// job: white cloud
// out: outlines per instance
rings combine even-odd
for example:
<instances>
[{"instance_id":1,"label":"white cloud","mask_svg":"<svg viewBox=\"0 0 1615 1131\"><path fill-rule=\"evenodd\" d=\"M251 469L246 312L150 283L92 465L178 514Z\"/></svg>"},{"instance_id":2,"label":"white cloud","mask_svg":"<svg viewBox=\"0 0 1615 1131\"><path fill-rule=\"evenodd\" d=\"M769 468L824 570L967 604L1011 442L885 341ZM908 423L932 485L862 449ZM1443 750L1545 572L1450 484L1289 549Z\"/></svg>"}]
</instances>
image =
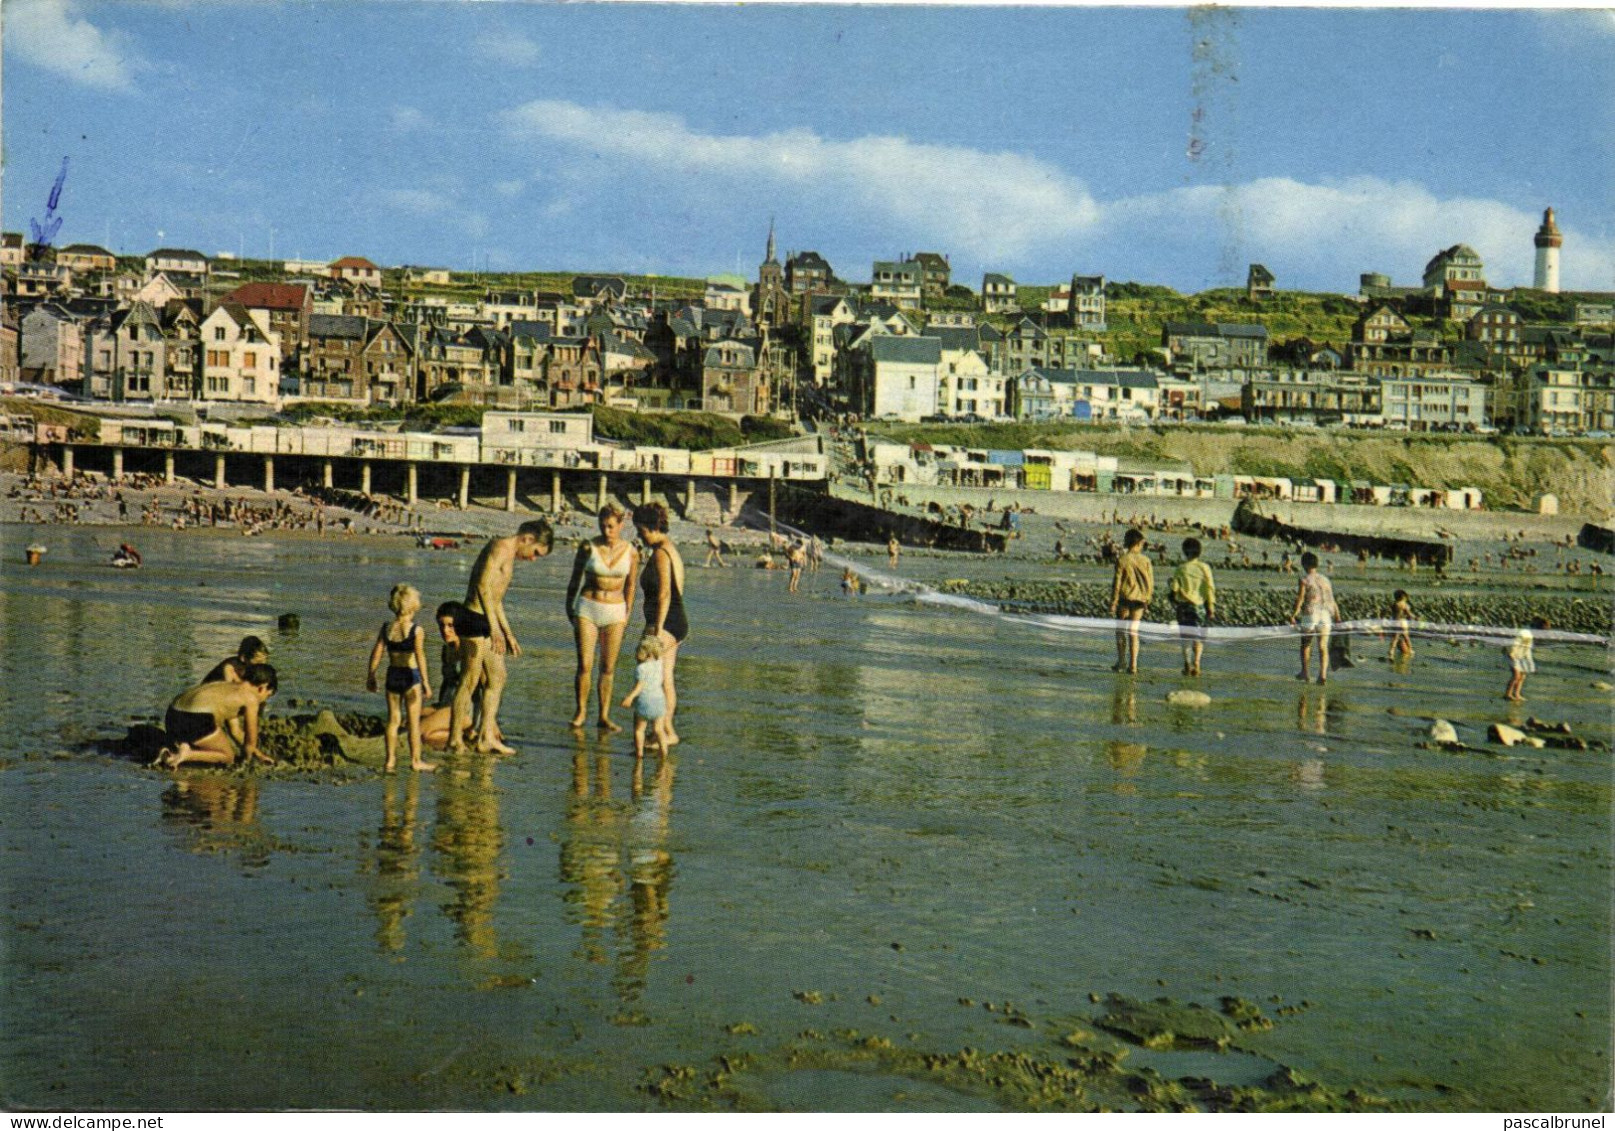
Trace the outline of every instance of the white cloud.
<instances>
[{"instance_id":1,"label":"white cloud","mask_svg":"<svg viewBox=\"0 0 1615 1131\"><path fill-rule=\"evenodd\" d=\"M754 137L699 134L674 115L586 107L562 101L534 101L503 114L504 125L516 137L554 141L614 157L660 173L707 178L762 179L829 202L838 199L963 249L1009 257L1029 251L1040 242L1078 235L1097 219L1097 206L1080 182L1042 161L1011 152L991 153L962 147L916 143L900 137L866 137L843 141L823 138L805 129Z\"/></svg>"},{"instance_id":2,"label":"white cloud","mask_svg":"<svg viewBox=\"0 0 1615 1131\"><path fill-rule=\"evenodd\" d=\"M1380 271L1407 285L1418 285L1424 265L1437 251L1457 243L1469 244L1481 255L1489 282L1499 285L1530 285L1534 266L1533 236L1542 214L1486 198L1441 198L1415 182L1356 177L1314 185L1285 178L1265 178L1238 185L1183 188L1118 200L1102 206L1101 232L1130 239L1205 243L1219 239L1242 275L1246 262L1263 261L1282 276L1281 264L1318 268L1332 264L1329 274L1345 285L1360 271ZM1564 287L1607 290L1615 279L1615 246L1560 223L1566 238L1561 260Z\"/></svg>"},{"instance_id":3,"label":"white cloud","mask_svg":"<svg viewBox=\"0 0 1615 1131\"><path fill-rule=\"evenodd\" d=\"M536 65L540 57L540 47L530 39L519 34L486 32L477 37L474 42L475 50L485 58L496 63L513 67L530 67Z\"/></svg>"},{"instance_id":4,"label":"white cloud","mask_svg":"<svg viewBox=\"0 0 1615 1131\"><path fill-rule=\"evenodd\" d=\"M380 206L421 216L429 216L447 211L454 207L454 202L445 195L431 190L415 188L378 189L373 195L375 202Z\"/></svg>"},{"instance_id":5,"label":"white cloud","mask_svg":"<svg viewBox=\"0 0 1615 1131\"><path fill-rule=\"evenodd\" d=\"M391 130L400 133L406 133L426 129L431 123L427 115L416 107L400 105L393 108L390 114L389 123Z\"/></svg>"},{"instance_id":6,"label":"white cloud","mask_svg":"<svg viewBox=\"0 0 1615 1131\"><path fill-rule=\"evenodd\" d=\"M134 91L133 75L147 66L122 35L102 30L78 15L75 0L6 0L3 13L6 46L14 50L19 58L56 73L72 81L97 89L121 92Z\"/></svg>"},{"instance_id":7,"label":"white cloud","mask_svg":"<svg viewBox=\"0 0 1615 1131\"><path fill-rule=\"evenodd\" d=\"M507 198L519 195L525 187L525 181L518 179L496 181L492 186L495 192Z\"/></svg>"},{"instance_id":8,"label":"white cloud","mask_svg":"<svg viewBox=\"0 0 1615 1131\"><path fill-rule=\"evenodd\" d=\"M1440 197L1416 182L1361 176L1311 183L1275 176L1227 186L1192 186L1098 202L1079 179L1033 156L872 136L838 141L802 129L757 136L719 136L698 132L676 115L587 107L564 101L533 101L502 114L503 127L516 139L563 145L601 160L563 163L578 176L644 175L669 179L704 202L750 186L796 195L805 205L863 214L893 229L893 242L949 248L957 265L972 261L990 270L1070 269L1096 257L1182 266L1175 276L1242 281L1249 262L1262 262L1295 285L1354 290L1359 272L1380 271L1415 285L1428 259L1441 249L1462 242L1478 250L1495 285L1527 285L1532 281L1533 236L1542 213L1479 197ZM1615 290L1615 241L1580 232L1561 215L1563 284L1565 288Z\"/></svg>"}]
</instances>

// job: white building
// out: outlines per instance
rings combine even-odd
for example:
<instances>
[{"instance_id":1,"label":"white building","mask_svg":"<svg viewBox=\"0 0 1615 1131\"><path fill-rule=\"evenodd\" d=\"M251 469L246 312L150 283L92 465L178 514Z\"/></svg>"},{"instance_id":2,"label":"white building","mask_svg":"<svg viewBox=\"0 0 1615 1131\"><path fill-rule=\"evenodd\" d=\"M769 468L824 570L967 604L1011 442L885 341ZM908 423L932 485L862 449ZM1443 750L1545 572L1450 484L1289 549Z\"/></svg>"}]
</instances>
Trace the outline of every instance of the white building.
<instances>
[{"instance_id":1,"label":"white building","mask_svg":"<svg viewBox=\"0 0 1615 1131\"><path fill-rule=\"evenodd\" d=\"M595 444L592 431L593 417L588 413L561 413L488 411L482 417L482 458L488 462L532 466L582 466L601 467L600 446Z\"/></svg>"},{"instance_id":2,"label":"white building","mask_svg":"<svg viewBox=\"0 0 1615 1131\"><path fill-rule=\"evenodd\" d=\"M1436 426L1479 427L1487 423L1485 409L1486 388L1467 376L1455 373L1432 373L1415 376L1378 378L1380 389L1381 422L1384 426L1398 430L1427 431Z\"/></svg>"},{"instance_id":3,"label":"white building","mask_svg":"<svg viewBox=\"0 0 1615 1131\"><path fill-rule=\"evenodd\" d=\"M223 303L203 320L201 330L203 357L201 396L203 401L278 404L281 357L279 336L269 329L267 311L249 310L237 303Z\"/></svg>"},{"instance_id":4,"label":"white building","mask_svg":"<svg viewBox=\"0 0 1615 1131\"><path fill-rule=\"evenodd\" d=\"M872 337L868 342L867 385L870 414L877 418L891 416L914 423L938 412L941 359L941 342L935 338L899 336L884 334Z\"/></svg>"}]
</instances>

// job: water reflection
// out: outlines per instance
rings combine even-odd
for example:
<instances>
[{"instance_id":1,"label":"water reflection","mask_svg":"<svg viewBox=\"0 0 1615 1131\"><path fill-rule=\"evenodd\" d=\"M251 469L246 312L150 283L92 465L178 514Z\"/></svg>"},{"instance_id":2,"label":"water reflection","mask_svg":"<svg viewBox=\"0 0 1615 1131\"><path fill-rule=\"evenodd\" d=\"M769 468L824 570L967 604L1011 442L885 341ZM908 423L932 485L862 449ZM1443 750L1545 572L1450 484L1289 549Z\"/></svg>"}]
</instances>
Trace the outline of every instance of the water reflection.
<instances>
[{"instance_id":1,"label":"water reflection","mask_svg":"<svg viewBox=\"0 0 1615 1131\"><path fill-rule=\"evenodd\" d=\"M419 875L418 850L415 843L420 783L419 775L409 774L402 778L388 777L384 784L382 823L378 829L373 858L374 884L369 901L376 920L376 943L384 953L402 950L406 940L404 921L410 914Z\"/></svg>"},{"instance_id":2,"label":"water reflection","mask_svg":"<svg viewBox=\"0 0 1615 1131\"><path fill-rule=\"evenodd\" d=\"M1124 678L1117 681L1113 694L1111 710L1111 721L1113 725L1138 725L1136 690L1132 680Z\"/></svg>"},{"instance_id":3,"label":"water reflection","mask_svg":"<svg viewBox=\"0 0 1615 1131\"><path fill-rule=\"evenodd\" d=\"M452 893L442 909L454 924L456 937L479 958L491 959L497 956L498 942L493 915L502 878L498 862L503 845L498 791L493 781L493 757L472 755L460 766L447 766L436 776L438 792L432 848L437 857L437 869Z\"/></svg>"},{"instance_id":4,"label":"water reflection","mask_svg":"<svg viewBox=\"0 0 1615 1131\"><path fill-rule=\"evenodd\" d=\"M161 820L184 834L192 852L241 851L244 862L257 866L267 863L271 847L257 825L258 801L258 782L253 778L238 778L211 774L177 778L161 795Z\"/></svg>"},{"instance_id":5,"label":"water reflection","mask_svg":"<svg viewBox=\"0 0 1615 1131\"><path fill-rule=\"evenodd\" d=\"M560 877L568 887L564 897L581 932L577 958L599 965L616 964L611 983L624 1003L635 1001L644 990L652 955L666 945L670 890L674 873L673 858L667 847L675 770L674 759L653 757L632 764L629 799L613 796L613 762L605 742L591 750L581 738L572 759L573 778L559 858ZM612 937L616 938L616 954L612 955Z\"/></svg>"}]
</instances>

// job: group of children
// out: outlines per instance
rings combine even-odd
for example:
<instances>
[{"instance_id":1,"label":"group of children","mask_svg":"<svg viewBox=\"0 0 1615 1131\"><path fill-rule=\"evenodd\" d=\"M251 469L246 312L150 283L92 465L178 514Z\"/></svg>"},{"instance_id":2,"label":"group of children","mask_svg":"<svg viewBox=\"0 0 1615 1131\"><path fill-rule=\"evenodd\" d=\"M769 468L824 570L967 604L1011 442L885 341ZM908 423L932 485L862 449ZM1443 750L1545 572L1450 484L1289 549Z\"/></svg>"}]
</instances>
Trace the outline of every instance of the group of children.
<instances>
[{"instance_id":1,"label":"group of children","mask_svg":"<svg viewBox=\"0 0 1615 1131\"><path fill-rule=\"evenodd\" d=\"M367 690L385 690L388 717L384 729L385 773L395 770L399 729L404 726L413 770L431 773L437 767L422 758L422 746L446 747L451 737L452 705L462 677L460 641L475 613L461 602L449 601L438 606L435 616L443 643L440 659L441 685L435 706L428 712L422 708L432 694L424 651L424 632L413 620L422 607L421 593L409 584L398 584L391 591L387 605L393 616L379 628L369 659ZM652 635L642 640L636 650L636 684L620 705L635 710L635 758L643 758L648 731L663 752L672 746L663 682L662 643ZM383 659L387 660L384 681L377 682ZM474 695L473 704L481 710L481 696ZM495 722L494 741L503 742Z\"/></svg>"},{"instance_id":2,"label":"group of children","mask_svg":"<svg viewBox=\"0 0 1615 1131\"><path fill-rule=\"evenodd\" d=\"M1139 625L1154 595L1153 566L1144 552L1145 536L1137 528L1127 530L1115 567L1110 612L1117 620L1116 640L1117 658L1112 670L1136 675L1139 646ZM1215 614L1216 586L1211 568L1201 560L1202 543L1191 536L1182 543L1183 560L1170 579L1170 594L1183 648L1183 675L1199 677L1206 629ZM1301 572L1290 622L1301 631L1299 681L1311 680L1313 650L1317 656L1317 683L1327 683L1330 667L1330 640L1332 625L1341 618L1329 578L1319 571L1319 557L1310 551L1301 554ZM1388 657L1393 661L1412 658L1411 625L1415 615L1407 591L1397 588L1387 618L1393 622ZM1523 629L1504 651L1511 664L1511 676L1504 698L1521 703L1525 676L1535 671L1532 629Z\"/></svg>"}]
</instances>

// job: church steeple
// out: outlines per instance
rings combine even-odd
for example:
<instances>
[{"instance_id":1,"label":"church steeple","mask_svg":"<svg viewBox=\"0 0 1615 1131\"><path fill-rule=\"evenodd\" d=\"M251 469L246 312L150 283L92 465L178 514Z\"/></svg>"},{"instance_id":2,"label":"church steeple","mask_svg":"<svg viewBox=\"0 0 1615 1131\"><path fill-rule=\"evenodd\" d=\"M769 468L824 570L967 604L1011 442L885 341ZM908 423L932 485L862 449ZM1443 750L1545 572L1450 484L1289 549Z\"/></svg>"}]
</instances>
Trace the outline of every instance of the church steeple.
<instances>
[{"instance_id":1,"label":"church steeple","mask_svg":"<svg viewBox=\"0 0 1615 1131\"><path fill-rule=\"evenodd\" d=\"M774 219L771 215L767 241L765 263L772 263L777 262L774 228Z\"/></svg>"}]
</instances>

